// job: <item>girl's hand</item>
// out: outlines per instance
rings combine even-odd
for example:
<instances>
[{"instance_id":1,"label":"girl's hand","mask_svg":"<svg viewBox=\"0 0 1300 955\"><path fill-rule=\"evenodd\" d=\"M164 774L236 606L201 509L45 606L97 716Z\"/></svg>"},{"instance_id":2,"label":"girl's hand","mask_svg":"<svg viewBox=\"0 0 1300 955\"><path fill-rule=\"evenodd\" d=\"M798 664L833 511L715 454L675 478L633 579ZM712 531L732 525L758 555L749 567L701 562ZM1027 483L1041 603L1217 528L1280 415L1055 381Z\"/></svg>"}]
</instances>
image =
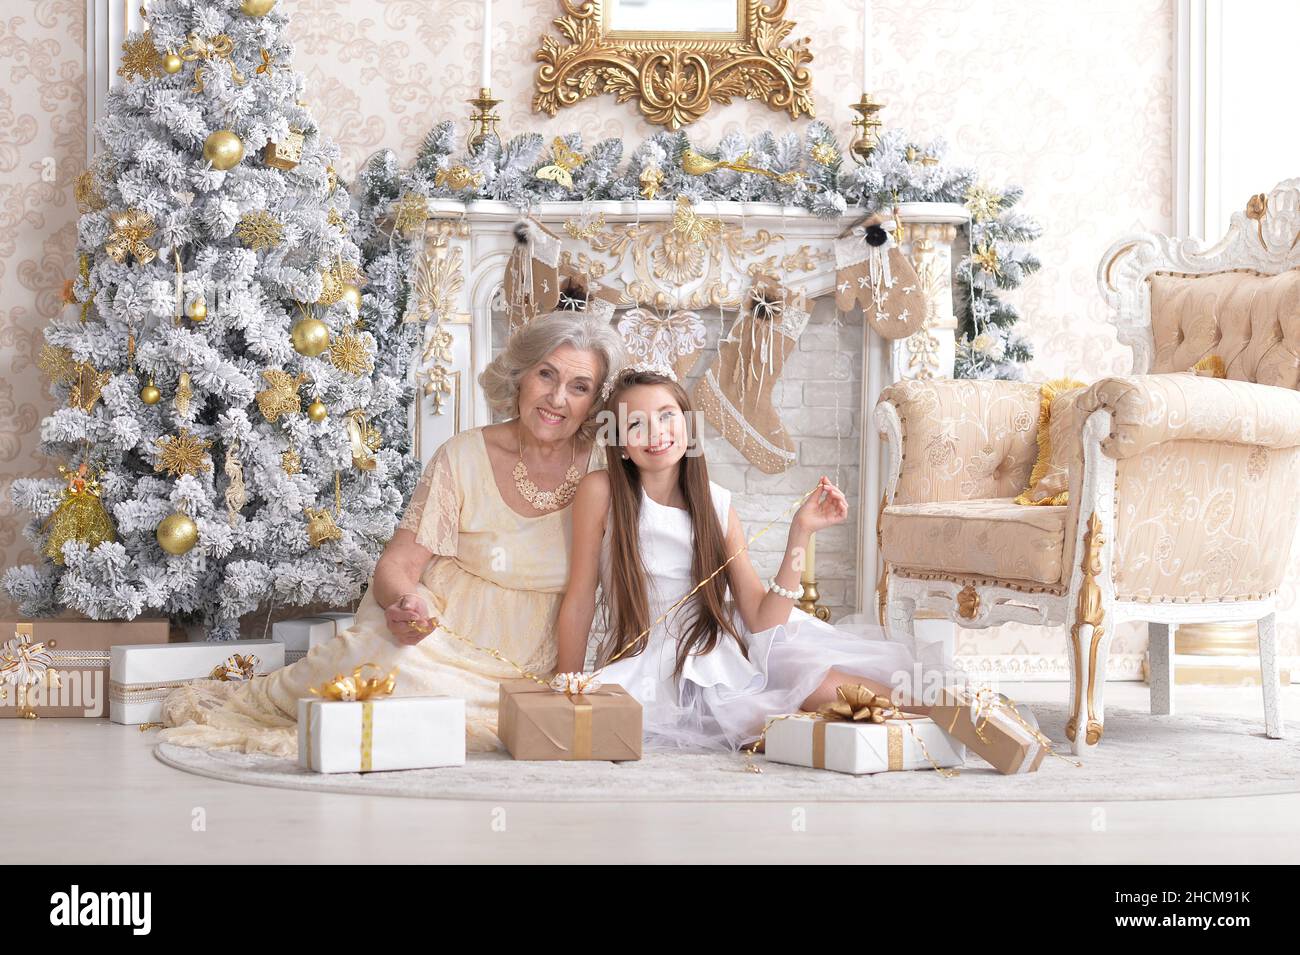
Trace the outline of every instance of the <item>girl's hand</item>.
<instances>
[{"instance_id":1,"label":"girl's hand","mask_svg":"<svg viewBox=\"0 0 1300 955\"><path fill-rule=\"evenodd\" d=\"M811 534L844 521L847 517L848 511L847 501L843 493L827 478L823 476L814 492L795 514L792 523L792 531L805 532Z\"/></svg>"},{"instance_id":2,"label":"girl's hand","mask_svg":"<svg viewBox=\"0 0 1300 955\"><path fill-rule=\"evenodd\" d=\"M385 616L388 629L400 645L416 645L433 631L433 625L429 608L425 600L416 594L411 593L402 596L398 601L385 609Z\"/></svg>"}]
</instances>

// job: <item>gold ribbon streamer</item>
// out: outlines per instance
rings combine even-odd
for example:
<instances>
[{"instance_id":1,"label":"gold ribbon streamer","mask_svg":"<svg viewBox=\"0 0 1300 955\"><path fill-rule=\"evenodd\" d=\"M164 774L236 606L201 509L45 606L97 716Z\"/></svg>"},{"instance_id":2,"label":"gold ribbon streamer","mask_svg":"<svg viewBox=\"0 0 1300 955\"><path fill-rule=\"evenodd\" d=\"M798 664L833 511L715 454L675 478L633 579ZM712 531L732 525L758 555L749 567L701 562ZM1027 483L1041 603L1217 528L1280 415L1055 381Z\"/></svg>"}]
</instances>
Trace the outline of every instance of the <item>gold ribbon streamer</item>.
<instances>
[{"instance_id":1,"label":"gold ribbon streamer","mask_svg":"<svg viewBox=\"0 0 1300 955\"><path fill-rule=\"evenodd\" d=\"M591 760L593 738L592 717L593 705L584 695L570 695L566 694L574 707L574 722L573 745L569 758L577 760Z\"/></svg>"},{"instance_id":2,"label":"gold ribbon streamer","mask_svg":"<svg viewBox=\"0 0 1300 955\"><path fill-rule=\"evenodd\" d=\"M361 717L360 772L368 772L372 770L373 758L373 701L369 700L362 701Z\"/></svg>"}]
</instances>

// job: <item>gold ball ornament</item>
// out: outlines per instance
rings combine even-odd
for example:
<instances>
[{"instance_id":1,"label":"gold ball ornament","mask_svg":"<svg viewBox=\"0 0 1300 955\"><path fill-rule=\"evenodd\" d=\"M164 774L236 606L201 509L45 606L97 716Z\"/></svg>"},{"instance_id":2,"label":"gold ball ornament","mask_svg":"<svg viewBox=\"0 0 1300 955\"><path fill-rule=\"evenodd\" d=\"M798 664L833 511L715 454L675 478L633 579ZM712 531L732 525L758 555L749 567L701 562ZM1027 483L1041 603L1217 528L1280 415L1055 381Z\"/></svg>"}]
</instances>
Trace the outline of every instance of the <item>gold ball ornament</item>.
<instances>
[{"instance_id":1,"label":"gold ball ornament","mask_svg":"<svg viewBox=\"0 0 1300 955\"><path fill-rule=\"evenodd\" d=\"M327 407L320 399L316 399L307 407L307 414L312 421L317 423L325 421L328 416L328 411Z\"/></svg>"},{"instance_id":2,"label":"gold ball ornament","mask_svg":"<svg viewBox=\"0 0 1300 955\"><path fill-rule=\"evenodd\" d=\"M270 12L275 6L276 0L242 0L240 7L241 11L245 14L252 17L260 17Z\"/></svg>"},{"instance_id":3,"label":"gold ball ornament","mask_svg":"<svg viewBox=\"0 0 1300 955\"><path fill-rule=\"evenodd\" d=\"M187 553L198 541L198 528L194 521L185 513L177 512L170 515L159 524L156 533L157 540L163 550L172 555L181 555Z\"/></svg>"},{"instance_id":4,"label":"gold ball ornament","mask_svg":"<svg viewBox=\"0 0 1300 955\"><path fill-rule=\"evenodd\" d=\"M185 310L188 317L195 322L203 322L207 316L207 310L205 302L201 297L188 304Z\"/></svg>"},{"instance_id":5,"label":"gold ball ornament","mask_svg":"<svg viewBox=\"0 0 1300 955\"><path fill-rule=\"evenodd\" d=\"M340 300L350 303L359 311L361 306L361 292L358 286L353 283L343 283Z\"/></svg>"},{"instance_id":6,"label":"gold ball ornament","mask_svg":"<svg viewBox=\"0 0 1300 955\"><path fill-rule=\"evenodd\" d=\"M160 389L157 388L151 378L150 381L140 391L139 396L142 402L147 405L153 405L158 403L162 397Z\"/></svg>"},{"instance_id":7,"label":"gold ball ornament","mask_svg":"<svg viewBox=\"0 0 1300 955\"><path fill-rule=\"evenodd\" d=\"M181 57L175 53L166 53L162 59L162 68L169 74L174 74L179 72L183 67L183 61Z\"/></svg>"},{"instance_id":8,"label":"gold ball ornament","mask_svg":"<svg viewBox=\"0 0 1300 955\"><path fill-rule=\"evenodd\" d=\"M243 141L232 130L217 130L206 138L203 150L203 158L210 162L215 169L226 171L232 168L242 160L244 153Z\"/></svg>"},{"instance_id":9,"label":"gold ball ornament","mask_svg":"<svg viewBox=\"0 0 1300 955\"><path fill-rule=\"evenodd\" d=\"M321 354L329 348L330 340L329 330L325 323L315 318L303 318L294 325L291 331L291 341L294 348L298 353L308 357L315 357Z\"/></svg>"}]
</instances>

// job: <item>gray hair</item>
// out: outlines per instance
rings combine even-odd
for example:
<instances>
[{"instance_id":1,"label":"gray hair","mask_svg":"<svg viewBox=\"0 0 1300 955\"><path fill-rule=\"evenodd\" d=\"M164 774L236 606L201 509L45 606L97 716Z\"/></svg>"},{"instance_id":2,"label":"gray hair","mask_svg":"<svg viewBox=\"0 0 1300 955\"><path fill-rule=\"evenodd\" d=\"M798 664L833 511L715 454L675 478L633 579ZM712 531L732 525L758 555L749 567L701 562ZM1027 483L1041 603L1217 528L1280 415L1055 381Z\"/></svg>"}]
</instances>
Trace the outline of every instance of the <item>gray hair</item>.
<instances>
[{"instance_id":1,"label":"gray hair","mask_svg":"<svg viewBox=\"0 0 1300 955\"><path fill-rule=\"evenodd\" d=\"M607 319L586 312L556 311L535 319L517 330L509 339L504 350L479 374L478 381L493 412L509 417L518 416L519 383L524 374L557 349L565 345L596 354L599 366L599 379L594 385L592 411L577 433L584 440L593 439L596 429L596 417L601 405L599 398L602 385L626 364L626 352L622 337Z\"/></svg>"}]
</instances>

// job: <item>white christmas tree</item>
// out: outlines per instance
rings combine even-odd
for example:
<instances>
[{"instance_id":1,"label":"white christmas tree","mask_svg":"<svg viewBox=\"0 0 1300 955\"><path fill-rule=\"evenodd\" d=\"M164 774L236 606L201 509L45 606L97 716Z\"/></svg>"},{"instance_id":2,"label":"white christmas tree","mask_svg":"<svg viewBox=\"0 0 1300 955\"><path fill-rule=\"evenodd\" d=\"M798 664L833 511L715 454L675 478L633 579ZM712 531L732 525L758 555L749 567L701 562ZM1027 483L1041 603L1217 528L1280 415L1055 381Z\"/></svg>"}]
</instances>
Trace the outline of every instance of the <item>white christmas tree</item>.
<instances>
[{"instance_id":1,"label":"white christmas tree","mask_svg":"<svg viewBox=\"0 0 1300 955\"><path fill-rule=\"evenodd\" d=\"M357 219L332 167L339 149L321 135L303 102L304 78L292 70L284 16L272 0L156 0L147 11L147 30L124 43L124 63L97 131L104 149L78 184L80 272L72 287L78 306L46 328L42 363L64 405L42 422L42 450L68 465L66 478L15 481L14 502L35 515L27 533L48 561L8 570L3 585L28 616L67 608L104 620L159 612L219 639L237 636L240 617L261 608L312 603L344 604L357 598L395 524L416 467L407 453L406 410L413 395L399 375L405 364L376 352L387 334L406 339L390 310L369 307L361 293L360 252L350 236Z\"/></svg>"}]
</instances>

